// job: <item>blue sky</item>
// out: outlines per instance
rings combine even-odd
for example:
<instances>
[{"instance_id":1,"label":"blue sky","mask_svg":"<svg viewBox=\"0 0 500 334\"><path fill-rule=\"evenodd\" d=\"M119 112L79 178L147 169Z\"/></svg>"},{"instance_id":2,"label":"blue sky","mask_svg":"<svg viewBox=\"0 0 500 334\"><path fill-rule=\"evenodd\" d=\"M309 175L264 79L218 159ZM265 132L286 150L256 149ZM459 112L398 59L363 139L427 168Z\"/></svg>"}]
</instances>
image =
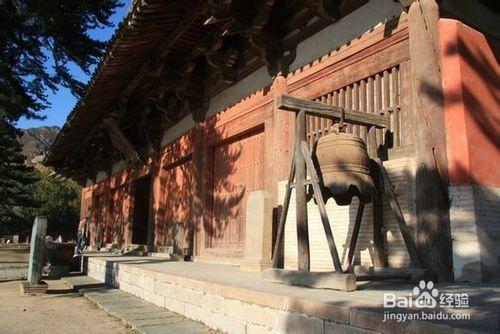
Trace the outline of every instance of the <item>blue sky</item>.
<instances>
[{"instance_id":1,"label":"blue sky","mask_svg":"<svg viewBox=\"0 0 500 334\"><path fill-rule=\"evenodd\" d=\"M48 91L48 100L51 104L51 106L39 114L47 118L43 120L29 120L22 118L17 123L18 128L27 128L43 126L51 126L56 125L60 127L64 124L68 115L75 105L78 100L70 93L69 89L61 88L55 93ZM103 29L97 29L89 32L89 35L96 39L103 41L109 40L112 36L117 26L122 20L128 11L130 4L130 0L123 0L124 6L117 8L115 13L111 19L114 25L113 27L107 27ZM91 78L86 75L76 66L71 66L70 68L73 75L78 79L86 83Z\"/></svg>"}]
</instances>

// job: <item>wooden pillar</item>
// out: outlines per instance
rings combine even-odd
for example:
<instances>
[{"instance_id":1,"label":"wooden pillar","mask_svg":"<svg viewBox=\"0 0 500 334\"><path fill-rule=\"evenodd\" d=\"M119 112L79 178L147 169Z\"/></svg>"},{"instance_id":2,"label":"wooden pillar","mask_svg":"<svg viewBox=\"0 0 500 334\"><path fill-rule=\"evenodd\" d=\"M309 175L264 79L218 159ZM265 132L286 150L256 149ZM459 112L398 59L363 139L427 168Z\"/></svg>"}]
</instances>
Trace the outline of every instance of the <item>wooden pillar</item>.
<instances>
[{"instance_id":1,"label":"wooden pillar","mask_svg":"<svg viewBox=\"0 0 500 334\"><path fill-rule=\"evenodd\" d=\"M150 177L150 191L149 210L148 219L147 242L147 252L155 252L155 223L156 209L158 204L159 206L160 197L159 197L161 185L159 181L160 165L160 160L156 155L150 159L149 173Z\"/></svg>"},{"instance_id":2,"label":"wooden pillar","mask_svg":"<svg viewBox=\"0 0 500 334\"><path fill-rule=\"evenodd\" d=\"M294 134L294 117L293 113L283 112L276 104L279 95L280 96L288 93L286 77L280 73L275 79L272 86L273 98L273 116L272 120L273 144L272 148L273 152L273 176L275 183L281 180L285 180L288 176L290 163L294 147L293 144Z\"/></svg>"},{"instance_id":3,"label":"wooden pillar","mask_svg":"<svg viewBox=\"0 0 500 334\"><path fill-rule=\"evenodd\" d=\"M386 265L385 256L385 239L383 231L384 220L383 211L383 202L382 193L383 191L378 173L378 168L372 166L371 170L376 189L373 194L372 199L373 234L374 249L374 266L378 267L382 267ZM372 126L369 128L368 135L368 144L367 149L370 158L374 160L373 164L381 163L378 152L376 133L376 128Z\"/></svg>"},{"instance_id":4,"label":"wooden pillar","mask_svg":"<svg viewBox=\"0 0 500 334\"><path fill-rule=\"evenodd\" d=\"M371 169L374 183L376 189L373 194L372 200L373 218L373 234L374 254L373 259L375 267L382 267L386 266L387 262L385 247L384 225L383 204L383 185L381 181L381 176L377 167L372 165ZM381 163L377 157L373 164L373 165Z\"/></svg>"},{"instance_id":5,"label":"wooden pillar","mask_svg":"<svg viewBox=\"0 0 500 334\"><path fill-rule=\"evenodd\" d=\"M194 256L199 256L204 245L205 236L204 227L206 195L206 182L205 178L206 166L206 153L207 151L205 143L206 139L205 125L202 123L198 123L193 130L192 142L193 150L192 156L193 180L193 198L191 208L191 239L193 243L193 247L192 252Z\"/></svg>"},{"instance_id":6,"label":"wooden pillar","mask_svg":"<svg viewBox=\"0 0 500 334\"><path fill-rule=\"evenodd\" d=\"M128 176L127 192L126 199L126 212L127 216L126 221L127 221L125 235L125 244L131 245L133 241L133 231L134 209L134 194L135 190L134 187L134 183L132 179L130 170L127 170Z\"/></svg>"},{"instance_id":7,"label":"wooden pillar","mask_svg":"<svg viewBox=\"0 0 500 334\"><path fill-rule=\"evenodd\" d=\"M306 187L304 183L306 179L306 165L303 156L300 154L302 142L306 139L305 125L306 119L306 114L305 110L301 110L297 113L296 120L295 159L295 180L296 186L295 190L296 202L296 216L298 245L298 269L301 271L310 271L310 265L309 240L308 231L307 205L306 192Z\"/></svg>"},{"instance_id":8,"label":"wooden pillar","mask_svg":"<svg viewBox=\"0 0 500 334\"><path fill-rule=\"evenodd\" d=\"M31 238L30 251L29 265L28 272L28 282L31 284L39 284L41 280L42 276L43 262L45 243L45 239L47 227L47 221L46 217L36 217L33 225Z\"/></svg>"},{"instance_id":9,"label":"wooden pillar","mask_svg":"<svg viewBox=\"0 0 500 334\"><path fill-rule=\"evenodd\" d=\"M265 120L266 142L265 164L266 189L271 196L271 199L274 213L274 217L270 217L275 225L273 227L272 246L274 246L277 233L279 218L282 211L280 208L283 203L279 199L279 182L287 179L288 175L294 147L293 143L294 135L295 114L289 112L285 112L277 106L278 97L288 92L286 78L282 73L278 73L272 84L273 108L271 117ZM282 242L277 257L279 265L283 265L284 256L283 252L284 248L284 242Z\"/></svg>"},{"instance_id":10,"label":"wooden pillar","mask_svg":"<svg viewBox=\"0 0 500 334\"><path fill-rule=\"evenodd\" d=\"M159 235L158 230L163 222L162 198L164 198L164 194L162 191L162 156L160 152L157 157L154 158L152 162L151 175L151 192L152 190L151 199L151 212L152 216L151 221L151 230L148 229L148 233L151 233L151 243L153 247L157 245L161 245L162 240L158 240ZM148 239L149 242L149 236Z\"/></svg>"},{"instance_id":11,"label":"wooden pillar","mask_svg":"<svg viewBox=\"0 0 500 334\"><path fill-rule=\"evenodd\" d=\"M439 9L437 3L433 0L421 0L411 4L409 12L409 40L411 60L413 111L413 119L415 135L416 182L416 210L417 246L423 266L435 270L440 281L448 281L452 279L451 235L450 231L446 168L447 164L444 119L443 94L442 90L439 40L438 31Z\"/></svg>"}]
</instances>

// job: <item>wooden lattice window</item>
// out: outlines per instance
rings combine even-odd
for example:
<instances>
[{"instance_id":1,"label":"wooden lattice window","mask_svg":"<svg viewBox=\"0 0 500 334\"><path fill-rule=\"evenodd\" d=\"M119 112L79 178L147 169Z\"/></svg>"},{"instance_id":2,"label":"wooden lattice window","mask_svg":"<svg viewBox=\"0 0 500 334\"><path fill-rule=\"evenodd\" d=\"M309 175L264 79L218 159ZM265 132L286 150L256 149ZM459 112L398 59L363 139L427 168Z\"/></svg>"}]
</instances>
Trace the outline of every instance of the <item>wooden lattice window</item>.
<instances>
[{"instance_id":1,"label":"wooden lattice window","mask_svg":"<svg viewBox=\"0 0 500 334\"><path fill-rule=\"evenodd\" d=\"M402 141L401 112L400 108L401 100L401 79L399 65L398 65L326 94L315 99L315 101L369 113L389 112L390 116L390 128L389 136L385 136L386 130L376 130L377 147L384 144L388 148L401 146ZM306 121L307 140L310 147L322 136L328 133L332 130L333 122L326 119L313 116L307 116ZM366 126L361 126L348 124L346 132L358 135L369 145L369 140Z\"/></svg>"}]
</instances>

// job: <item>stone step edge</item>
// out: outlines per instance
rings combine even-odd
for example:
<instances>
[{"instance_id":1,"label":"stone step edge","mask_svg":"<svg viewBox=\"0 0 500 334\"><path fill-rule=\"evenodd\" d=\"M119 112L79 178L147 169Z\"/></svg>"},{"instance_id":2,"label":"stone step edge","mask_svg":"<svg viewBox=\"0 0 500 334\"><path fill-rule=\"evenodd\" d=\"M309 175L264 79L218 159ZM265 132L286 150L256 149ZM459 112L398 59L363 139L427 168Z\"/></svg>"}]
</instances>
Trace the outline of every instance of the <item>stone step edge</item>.
<instances>
[{"instance_id":1,"label":"stone step edge","mask_svg":"<svg viewBox=\"0 0 500 334\"><path fill-rule=\"evenodd\" d=\"M392 333L400 333L408 330L408 325L418 328L420 332L425 332L434 331L440 334L487 334L482 332L449 325L423 321L424 320L414 320L396 323L383 323L384 314L382 310L375 311L362 307L347 307L347 319L338 319L320 314L312 314L301 309L288 309L268 304L261 304L253 300L240 299L243 301L257 304L266 307L270 307L306 315L317 317L323 320L361 328L367 330ZM165 278L167 283L181 287L186 287L192 289L200 289L196 283L201 281L195 278L188 278L171 273L164 273L145 268L139 268L133 265L125 263L115 263L110 266L105 258L93 258L98 262L104 262L105 267L123 267L124 271L130 268L134 268L138 271L150 273L154 276L159 275ZM211 286L217 287L213 293L226 290L226 286L219 283L209 282ZM314 304L319 305L323 304L327 307L333 307L340 309L345 307L321 302L314 302ZM286 296L265 292L258 292L259 294L277 296L288 298ZM235 298L225 294L220 295L225 298L233 299ZM247 290L244 288L230 286L237 290ZM303 299L294 297L293 301L302 301ZM180 280L184 280L181 285Z\"/></svg>"},{"instance_id":2,"label":"stone step edge","mask_svg":"<svg viewBox=\"0 0 500 334\"><path fill-rule=\"evenodd\" d=\"M128 329L130 329L135 333L145 334L145 332L141 330L137 327L131 322L120 316L120 315L113 311L109 308L103 305L95 298L88 294L88 292L90 292L98 290L99 289L81 289L78 291L79 295L82 295L94 305L105 312L109 315L121 321L127 328ZM111 289L113 288L109 288L107 289Z\"/></svg>"},{"instance_id":3,"label":"stone step edge","mask_svg":"<svg viewBox=\"0 0 500 334\"><path fill-rule=\"evenodd\" d=\"M85 278L88 282L89 283L79 284L74 284L70 278L73 276L61 277L62 281L70 287L73 291L78 292L80 296L81 295L80 290L87 290L85 291L96 290L106 288L111 288L107 284L98 280L92 278L86 275L82 275L77 277L87 277Z\"/></svg>"}]
</instances>

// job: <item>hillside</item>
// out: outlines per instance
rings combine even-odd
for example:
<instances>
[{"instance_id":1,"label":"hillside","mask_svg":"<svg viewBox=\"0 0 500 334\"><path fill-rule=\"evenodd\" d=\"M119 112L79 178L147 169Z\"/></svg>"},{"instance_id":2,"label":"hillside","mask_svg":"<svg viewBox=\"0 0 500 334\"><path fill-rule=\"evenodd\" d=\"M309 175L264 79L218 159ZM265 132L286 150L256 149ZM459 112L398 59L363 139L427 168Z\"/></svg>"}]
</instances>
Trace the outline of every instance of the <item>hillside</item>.
<instances>
[{"instance_id":1,"label":"hillside","mask_svg":"<svg viewBox=\"0 0 500 334\"><path fill-rule=\"evenodd\" d=\"M37 156L44 155L48 150L55 139L60 130L60 128L56 126L41 126L43 127L31 128L22 130L23 136L19 140L23 147L23 152L27 157L27 161L30 162Z\"/></svg>"}]
</instances>

